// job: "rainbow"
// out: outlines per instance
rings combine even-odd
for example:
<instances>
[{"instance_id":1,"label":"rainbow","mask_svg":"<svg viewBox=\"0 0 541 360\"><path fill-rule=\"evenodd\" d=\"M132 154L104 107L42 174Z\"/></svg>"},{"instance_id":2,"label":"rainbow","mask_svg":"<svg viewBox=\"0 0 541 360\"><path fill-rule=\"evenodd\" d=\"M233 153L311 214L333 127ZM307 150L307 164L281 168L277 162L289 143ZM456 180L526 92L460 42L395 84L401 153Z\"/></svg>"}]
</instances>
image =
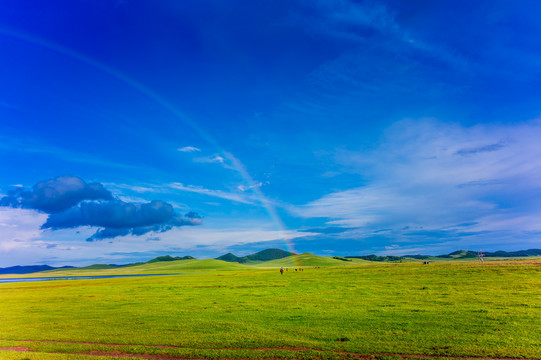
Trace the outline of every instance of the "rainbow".
<instances>
[{"instance_id":1,"label":"rainbow","mask_svg":"<svg viewBox=\"0 0 541 360\"><path fill-rule=\"evenodd\" d=\"M265 209L289 252L296 253L292 239L288 234L288 232L273 203L266 197L250 175L240 160L231 153L223 149L213 137L207 132L202 129L198 124L183 113L171 103L152 90L122 73L95 60L78 52L72 50L38 37L33 36L6 28L0 28L0 34L7 36L35 45L48 49L71 58L111 76L134 89L164 108L192 129L227 159L247 183L255 195L261 206ZM293 255L293 260L296 267L300 266L297 257Z\"/></svg>"}]
</instances>

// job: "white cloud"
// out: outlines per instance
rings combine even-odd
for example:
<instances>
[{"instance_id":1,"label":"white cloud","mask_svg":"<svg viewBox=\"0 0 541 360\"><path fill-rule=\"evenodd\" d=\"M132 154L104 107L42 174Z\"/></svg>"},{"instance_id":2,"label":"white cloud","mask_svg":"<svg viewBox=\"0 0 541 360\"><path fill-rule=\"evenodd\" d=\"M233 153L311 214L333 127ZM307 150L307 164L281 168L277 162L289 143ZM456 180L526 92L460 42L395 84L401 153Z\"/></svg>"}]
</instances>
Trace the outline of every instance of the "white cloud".
<instances>
[{"instance_id":1,"label":"white cloud","mask_svg":"<svg viewBox=\"0 0 541 360\"><path fill-rule=\"evenodd\" d=\"M208 189L202 187L190 185L185 185L178 183L172 183L167 185L167 187L177 190L185 191L214 197L228 200L245 204L257 204L256 199L252 196L244 193L226 192L225 191Z\"/></svg>"},{"instance_id":2,"label":"white cloud","mask_svg":"<svg viewBox=\"0 0 541 360\"><path fill-rule=\"evenodd\" d=\"M148 260L156 255L156 250L161 255L168 253L172 255L194 255L199 254L203 257L214 257L225 254L229 246L280 240L285 238L290 239L314 235L314 233L291 231L281 231L273 229L268 222L250 222L240 223L235 227L220 226L216 228L190 228L174 229L161 233L150 233L144 236L120 236L111 241L89 242L82 241L82 239L91 235L94 230L89 227L84 227L44 233L41 239L26 242L24 247L13 249L9 252L10 258L0 257L0 267L27 264L47 264L55 266L68 265L82 266L94 263L121 264L136 261Z\"/></svg>"},{"instance_id":3,"label":"white cloud","mask_svg":"<svg viewBox=\"0 0 541 360\"><path fill-rule=\"evenodd\" d=\"M351 40L361 40L365 38L359 28L369 28L376 29L380 31L394 31L397 26L393 14L389 12L383 4L375 2L364 3L347 0L320 0L316 1L311 0L303 2L311 9L308 16L300 14L294 15L291 21L307 30L323 34Z\"/></svg>"},{"instance_id":4,"label":"white cloud","mask_svg":"<svg viewBox=\"0 0 541 360\"><path fill-rule=\"evenodd\" d=\"M187 249L191 249L197 246L204 246L219 250L225 249L230 246L278 240L286 238L292 239L314 235L314 233L304 232L299 232L292 230L283 231L268 229L268 227L263 225L258 227L250 223L250 228L214 228L216 229L202 228L197 229L191 228L185 228L177 230L173 230L159 235L163 244L168 244Z\"/></svg>"},{"instance_id":5,"label":"white cloud","mask_svg":"<svg viewBox=\"0 0 541 360\"><path fill-rule=\"evenodd\" d=\"M241 191L244 192L251 189L259 188L264 185L263 182L259 182L248 186L240 185L236 188Z\"/></svg>"},{"instance_id":6,"label":"white cloud","mask_svg":"<svg viewBox=\"0 0 541 360\"><path fill-rule=\"evenodd\" d=\"M181 152L200 152L201 150L199 148L191 146L186 146L184 147L176 149Z\"/></svg>"},{"instance_id":7,"label":"white cloud","mask_svg":"<svg viewBox=\"0 0 541 360\"><path fill-rule=\"evenodd\" d=\"M305 218L316 217L329 218L328 224L358 228L357 235L365 237L381 229L390 229L394 237L400 237L412 232L442 231L442 239L452 233L454 237L471 236L497 242L496 236L509 238L510 233L517 239L530 239L533 233L541 232L541 148L541 123L536 121L514 125L483 125L468 127L426 119L403 121L395 124L387 131L376 148L364 151L337 151L337 161L347 171L362 174L368 181L367 185L328 194L309 203L290 209L294 214ZM352 236L347 231L343 236ZM401 238L407 242L412 238Z\"/></svg>"},{"instance_id":8,"label":"white cloud","mask_svg":"<svg viewBox=\"0 0 541 360\"><path fill-rule=\"evenodd\" d=\"M157 193L166 194L170 194L179 190L213 197L246 204L258 204L257 200L253 194L245 194L244 191L262 186L262 183L257 183L251 186L242 187L242 185L238 187L239 192L233 192L220 190L208 189L200 186L190 185L185 185L179 182L173 182L175 183L163 184L151 184L135 185L111 183L103 183L109 188L113 189L113 193L119 198L126 201L139 202L146 202L147 200L129 195L122 194L122 191L134 192L141 194L149 193L153 194ZM175 202L168 201L173 204ZM212 205L220 205L215 203Z\"/></svg>"},{"instance_id":9,"label":"white cloud","mask_svg":"<svg viewBox=\"0 0 541 360\"><path fill-rule=\"evenodd\" d=\"M47 215L33 210L12 208L4 207L0 207L0 253L4 255L15 249L30 247L32 241L39 239L42 235L41 225L46 221Z\"/></svg>"},{"instance_id":10,"label":"white cloud","mask_svg":"<svg viewBox=\"0 0 541 360\"><path fill-rule=\"evenodd\" d=\"M216 163L223 164L225 163L225 159L221 156L217 154L215 154L211 156L194 158L193 160L194 162L203 163Z\"/></svg>"}]
</instances>

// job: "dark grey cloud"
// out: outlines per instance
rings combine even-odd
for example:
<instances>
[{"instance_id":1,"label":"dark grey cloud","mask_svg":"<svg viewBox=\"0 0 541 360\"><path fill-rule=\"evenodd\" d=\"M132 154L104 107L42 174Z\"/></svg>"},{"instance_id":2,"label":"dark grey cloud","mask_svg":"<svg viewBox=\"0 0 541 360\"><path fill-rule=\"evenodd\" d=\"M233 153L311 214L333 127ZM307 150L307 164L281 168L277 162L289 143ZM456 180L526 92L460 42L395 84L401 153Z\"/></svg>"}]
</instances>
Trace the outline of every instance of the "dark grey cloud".
<instances>
[{"instance_id":1,"label":"dark grey cloud","mask_svg":"<svg viewBox=\"0 0 541 360\"><path fill-rule=\"evenodd\" d=\"M201 217L198 213L190 211L184 217L176 213L172 205L162 200L154 200L148 203L137 203L125 202L113 197L111 193L98 183L87 183L78 177L70 176L62 176L38 182L31 191L17 189L9 192L4 198L0 199L0 206L23 208L38 210L50 214L41 228L54 230L89 226L102 228L86 240L92 241L128 235L140 236L150 232L163 232L179 226L196 225L201 224Z\"/></svg>"},{"instance_id":2,"label":"dark grey cloud","mask_svg":"<svg viewBox=\"0 0 541 360\"><path fill-rule=\"evenodd\" d=\"M497 151L505 147L505 145L501 143L497 143L495 144L491 144L474 148L462 149L457 151L456 153L457 155L466 156L478 154L478 153L489 152Z\"/></svg>"},{"instance_id":3,"label":"dark grey cloud","mask_svg":"<svg viewBox=\"0 0 541 360\"><path fill-rule=\"evenodd\" d=\"M462 188L476 186L485 186L498 185L502 185L506 184L506 182L500 179L494 179L490 180L480 180L472 181L464 183L457 185L458 188Z\"/></svg>"},{"instance_id":4,"label":"dark grey cloud","mask_svg":"<svg viewBox=\"0 0 541 360\"><path fill-rule=\"evenodd\" d=\"M54 229L63 228L71 228L81 226L97 226L111 228L124 228L143 227L168 222L175 216L174 208L169 204L160 200L155 200L148 203L141 204L124 202L119 200L99 202L83 202L76 206L74 206L63 212L51 214L42 228L50 228Z\"/></svg>"},{"instance_id":5,"label":"dark grey cloud","mask_svg":"<svg viewBox=\"0 0 541 360\"><path fill-rule=\"evenodd\" d=\"M354 228L338 227L325 227L321 228L316 228L302 229L297 231L304 232L316 233L325 234L336 234L343 233L349 230L351 230Z\"/></svg>"},{"instance_id":6,"label":"dark grey cloud","mask_svg":"<svg viewBox=\"0 0 541 360\"><path fill-rule=\"evenodd\" d=\"M189 217L183 217L176 214L173 208L169 203L160 200L156 200L142 204L125 202L118 200L113 201L91 202L83 202L63 212L50 215L42 228L58 229L71 228L82 226L89 226L104 227L86 240L89 241L100 240L119 236L132 235L140 236L150 232L163 232L179 226L196 225L201 222L200 217L197 213L188 213Z\"/></svg>"},{"instance_id":7,"label":"dark grey cloud","mask_svg":"<svg viewBox=\"0 0 541 360\"><path fill-rule=\"evenodd\" d=\"M118 229L112 228L104 228L106 229L99 230L93 235L85 240L90 242L100 240L111 238L114 238L118 236L125 236L130 234L130 229L122 228Z\"/></svg>"},{"instance_id":8,"label":"dark grey cloud","mask_svg":"<svg viewBox=\"0 0 541 360\"><path fill-rule=\"evenodd\" d=\"M198 213L191 211L189 212L184 215L186 218L193 219L201 219L201 217Z\"/></svg>"},{"instance_id":9,"label":"dark grey cloud","mask_svg":"<svg viewBox=\"0 0 541 360\"><path fill-rule=\"evenodd\" d=\"M76 205L80 202L86 200L113 200L112 194L99 183L87 183L79 177L73 176L61 176L36 183L30 191L18 188L14 190L8 191L8 195L0 199L0 206L33 209L52 214L64 211Z\"/></svg>"}]
</instances>

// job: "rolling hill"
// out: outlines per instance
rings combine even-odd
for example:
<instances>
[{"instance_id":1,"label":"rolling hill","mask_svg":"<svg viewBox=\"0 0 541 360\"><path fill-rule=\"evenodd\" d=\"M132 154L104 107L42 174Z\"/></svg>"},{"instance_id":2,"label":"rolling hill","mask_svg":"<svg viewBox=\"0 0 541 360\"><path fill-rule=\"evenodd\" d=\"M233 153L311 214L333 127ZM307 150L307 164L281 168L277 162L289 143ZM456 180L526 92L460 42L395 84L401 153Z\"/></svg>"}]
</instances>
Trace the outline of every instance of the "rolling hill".
<instances>
[{"instance_id":1,"label":"rolling hill","mask_svg":"<svg viewBox=\"0 0 541 360\"><path fill-rule=\"evenodd\" d=\"M16 266L5 268L0 268L0 276L9 274L20 275L39 272L43 276L51 275L60 276L107 275L177 273L198 271L247 270L257 268L302 267L325 266L345 266L369 264L376 262L413 262L422 260L439 261L471 261L477 259L477 252L464 250L456 251L446 255L433 256L427 255L385 256L370 255L362 256L328 257L318 256L310 253L296 254L278 249L268 249L242 257L229 253L214 259L196 259L191 256L175 257L168 255L157 257L144 263L135 263L123 265L105 264L96 264L77 268L68 266L57 268L46 265ZM501 251L483 253L486 258L500 259L511 258L524 258L536 256L541 256L541 249L531 249L511 252Z\"/></svg>"},{"instance_id":2,"label":"rolling hill","mask_svg":"<svg viewBox=\"0 0 541 360\"><path fill-rule=\"evenodd\" d=\"M293 268L298 267L329 266L344 266L359 265L367 262L367 261L356 259L352 259L352 261L345 261L328 257L323 257L308 253L298 254L292 255L278 259L268 261L257 264L254 266L261 267L289 267Z\"/></svg>"},{"instance_id":3,"label":"rolling hill","mask_svg":"<svg viewBox=\"0 0 541 360\"><path fill-rule=\"evenodd\" d=\"M47 265L32 265L28 266L15 266L3 268L0 268L0 274L22 274L38 272L50 270L61 269L74 268L71 266L58 267L54 267Z\"/></svg>"},{"instance_id":4,"label":"rolling hill","mask_svg":"<svg viewBox=\"0 0 541 360\"><path fill-rule=\"evenodd\" d=\"M256 263L263 262L285 258L296 254L279 249L267 249L256 253L242 257L238 257L231 253L226 254L215 259L229 262L246 263Z\"/></svg>"},{"instance_id":5,"label":"rolling hill","mask_svg":"<svg viewBox=\"0 0 541 360\"><path fill-rule=\"evenodd\" d=\"M41 272L40 275L45 276L79 276L102 275L116 275L139 274L169 274L184 273L198 271L216 271L241 270L250 269L250 267L242 264L226 262L214 259L189 259L181 260L148 262L130 266L102 268L100 269L92 266L81 268L75 268L67 269L63 271L59 270Z\"/></svg>"}]
</instances>

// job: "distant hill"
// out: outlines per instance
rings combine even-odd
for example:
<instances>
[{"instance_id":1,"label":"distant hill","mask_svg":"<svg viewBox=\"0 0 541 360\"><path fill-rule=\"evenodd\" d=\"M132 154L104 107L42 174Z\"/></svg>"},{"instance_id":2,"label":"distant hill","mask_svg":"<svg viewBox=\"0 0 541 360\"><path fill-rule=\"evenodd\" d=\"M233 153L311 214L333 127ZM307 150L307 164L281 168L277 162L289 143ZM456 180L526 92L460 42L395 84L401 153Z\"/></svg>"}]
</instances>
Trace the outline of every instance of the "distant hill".
<instances>
[{"instance_id":1,"label":"distant hill","mask_svg":"<svg viewBox=\"0 0 541 360\"><path fill-rule=\"evenodd\" d=\"M371 261L386 262L401 262L404 258L405 257L397 256L379 256L375 255L371 254L373 255L359 256L345 256L346 259L351 259L355 258L360 259Z\"/></svg>"},{"instance_id":2,"label":"distant hill","mask_svg":"<svg viewBox=\"0 0 541 360\"><path fill-rule=\"evenodd\" d=\"M393 256L379 256L375 255L357 256L345 256L345 258L357 258L371 261L390 262L399 262L409 258L421 260L438 259L473 259L478 257L477 251L465 250L459 250L443 255L432 256L430 255L415 255ZM518 257L541 256L541 249L528 249L530 250L525 250L510 252L503 251L489 252L483 252L484 257Z\"/></svg>"},{"instance_id":3,"label":"distant hill","mask_svg":"<svg viewBox=\"0 0 541 360\"><path fill-rule=\"evenodd\" d=\"M410 258L414 259L425 260L434 258L433 256L427 255L421 255L417 254L415 255L405 255L402 257L406 258Z\"/></svg>"},{"instance_id":4,"label":"distant hill","mask_svg":"<svg viewBox=\"0 0 541 360\"><path fill-rule=\"evenodd\" d=\"M267 249L256 253L242 257L238 257L231 253L225 254L215 259L220 260L228 262L236 262L240 263L255 262L261 262L280 259L291 256L296 254L279 249Z\"/></svg>"},{"instance_id":5,"label":"distant hill","mask_svg":"<svg viewBox=\"0 0 541 360\"><path fill-rule=\"evenodd\" d=\"M541 249L527 249L529 250L524 250L509 252L504 251L488 252L483 252L484 257L504 257L502 258L510 257L520 257L537 256L541 256ZM478 256L477 251L458 250L447 255L440 255L436 257L443 258L465 259L470 258L477 258Z\"/></svg>"},{"instance_id":6,"label":"distant hill","mask_svg":"<svg viewBox=\"0 0 541 360\"><path fill-rule=\"evenodd\" d=\"M318 256L310 253L301 253L303 254L289 256L256 264L254 266L271 268L274 267L280 267L293 268L289 270L299 267L314 266L336 266L359 265L363 263L363 260L353 259L346 259L342 258L338 259L335 258Z\"/></svg>"},{"instance_id":7,"label":"distant hill","mask_svg":"<svg viewBox=\"0 0 541 360\"><path fill-rule=\"evenodd\" d=\"M216 260L220 260L228 262L236 262L241 263L245 262L245 259L243 258L238 257L231 253L227 253L227 254L221 256L217 258L216 259Z\"/></svg>"},{"instance_id":8,"label":"distant hill","mask_svg":"<svg viewBox=\"0 0 541 360\"><path fill-rule=\"evenodd\" d=\"M296 254L278 249L268 249L242 257L229 253L213 259L198 260L191 256L175 257L168 255L157 257L144 263L135 263L122 265L108 264L96 264L78 268L73 266L55 267L47 265L17 266L0 268L0 275L7 274L26 274L46 271L57 273L65 273L69 275L79 274L97 271L103 271L128 273L140 269L145 272L191 271L209 268L214 269L228 269L243 268L247 265L254 265L260 267L269 267L326 266L357 265L367 261L378 262L397 262L417 260L461 260L474 259L478 256L476 251L466 250L458 250L445 255L434 256L426 255L382 256L375 255L335 257L322 257L308 253ZM484 252L485 258L522 258L532 256L541 256L541 249L530 249L510 252L503 251Z\"/></svg>"},{"instance_id":9,"label":"distant hill","mask_svg":"<svg viewBox=\"0 0 541 360\"><path fill-rule=\"evenodd\" d=\"M82 267L67 266L59 267L55 267L47 265L18 266L0 268L0 275L5 274L24 274L47 271L53 272L57 272L69 269L80 270L103 270L127 267L132 267L141 265L145 263L131 263L122 265L110 264L95 264ZM151 263L181 260L191 260L196 258L191 256L177 257L173 257L169 255L164 256L160 256L146 262L147 263Z\"/></svg>"},{"instance_id":10,"label":"distant hill","mask_svg":"<svg viewBox=\"0 0 541 360\"><path fill-rule=\"evenodd\" d=\"M452 252L446 255L440 255L436 257L443 258L453 258L458 259L473 258L477 258L478 256L477 252L464 250L457 250L459 251Z\"/></svg>"},{"instance_id":11,"label":"distant hill","mask_svg":"<svg viewBox=\"0 0 541 360\"><path fill-rule=\"evenodd\" d=\"M518 257L537 256L541 256L541 249L530 249L526 250L523 250L511 252L502 251L490 252L484 253L484 256L489 257Z\"/></svg>"},{"instance_id":12,"label":"distant hill","mask_svg":"<svg viewBox=\"0 0 541 360\"><path fill-rule=\"evenodd\" d=\"M166 261L189 260L191 260L195 259L195 258L191 256L178 257L173 257L169 255L164 255L166 256L160 256L146 262L147 263L152 263Z\"/></svg>"},{"instance_id":13,"label":"distant hill","mask_svg":"<svg viewBox=\"0 0 541 360\"><path fill-rule=\"evenodd\" d=\"M45 271L49 270L75 268L72 266L54 267L47 265L33 265L29 266L15 266L3 268L0 268L0 274L24 274Z\"/></svg>"},{"instance_id":14,"label":"distant hill","mask_svg":"<svg viewBox=\"0 0 541 360\"><path fill-rule=\"evenodd\" d=\"M192 260L174 261L158 261L150 263L140 263L136 265L115 268L94 270L90 269L80 269L78 268L55 272L55 276L76 276L109 275L147 274L171 274L204 271L219 271L242 270L250 269L249 266L233 262L228 262L212 259L190 259Z\"/></svg>"}]
</instances>

